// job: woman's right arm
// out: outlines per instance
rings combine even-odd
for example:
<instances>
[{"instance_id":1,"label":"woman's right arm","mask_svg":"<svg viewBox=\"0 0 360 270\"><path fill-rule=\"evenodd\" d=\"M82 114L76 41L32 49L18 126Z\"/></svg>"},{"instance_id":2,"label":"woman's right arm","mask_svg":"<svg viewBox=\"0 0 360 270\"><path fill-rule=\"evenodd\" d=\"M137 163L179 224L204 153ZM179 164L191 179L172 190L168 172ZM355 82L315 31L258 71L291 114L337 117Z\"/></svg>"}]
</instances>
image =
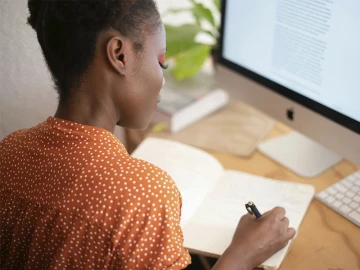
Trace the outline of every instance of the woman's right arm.
<instances>
[{"instance_id":1,"label":"woman's right arm","mask_svg":"<svg viewBox=\"0 0 360 270\"><path fill-rule=\"evenodd\" d=\"M289 228L289 221L286 217L284 208L277 207L272 210L264 214L261 218L257 219L249 214L245 215L242 217L234 234L232 242L228 248L220 258L212 269L215 270L236 270L247 270L252 269L259 265L278 251L287 245L287 244L295 235L295 231L293 228Z\"/></svg>"}]
</instances>

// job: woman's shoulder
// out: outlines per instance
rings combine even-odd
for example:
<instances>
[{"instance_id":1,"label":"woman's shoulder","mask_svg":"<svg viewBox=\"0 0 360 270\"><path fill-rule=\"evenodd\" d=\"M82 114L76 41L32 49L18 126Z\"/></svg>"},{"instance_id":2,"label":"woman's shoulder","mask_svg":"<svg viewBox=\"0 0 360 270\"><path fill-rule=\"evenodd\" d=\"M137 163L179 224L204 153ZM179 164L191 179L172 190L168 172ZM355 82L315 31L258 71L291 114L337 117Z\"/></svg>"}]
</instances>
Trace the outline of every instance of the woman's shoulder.
<instances>
[{"instance_id":1,"label":"woman's shoulder","mask_svg":"<svg viewBox=\"0 0 360 270\"><path fill-rule=\"evenodd\" d=\"M3 140L0 141L0 146L9 143L16 141L17 141L29 130L27 129L21 129L16 131L15 131L6 136Z\"/></svg>"},{"instance_id":2,"label":"woman's shoulder","mask_svg":"<svg viewBox=\"0 0 360 270\"><path fill-rule=\"evenodd\" d=\"M123 159L119 167L120 173L127 178L130 178L138 182L142 181L153 182L157 183L157 182L165 184L167 183L172 185L174 184L173 180L169 174L164 170L153 164L147 161L129 156L127 157L129 158Z\"/></svg>"},{"instance_id":3,"label":"woman's shoulder","mask_svg":"<svg viewBox=\"0 0 360 270\"><path fill-rule=\"evenodd\" d=\"M175 183L170 175L166 171L151 163L141 159L135 158L121 151L115 151L116 153L113 152L113 156L104 156L100 153L100 157L97 163L96 160L88 163L84 169L86 173L82 178L90 179L94 182L99 183L99 187L103 187L108 192L112 192L117 189L117 193L125 192L128 190L141 190L145 191L152 190L156 193L156 191L168 191L177 196L179 193ZM107 188L111 186L111 189Z\"/></svg>"},{"instance_id":4,"label":"woman's shoulder","mask_svg":"<svg viewBox=\"0 0 360 270\"><path fill-rule=\"evenodd\" d=\"M15 131L6 136L3 140L0 140L0 145L3 145L9 143L14 143L14 142L18 143L22 143L22 142L31 140L35 137L38 137L40 131L44 130L44 129L46 122L44 121L32 127L28 128L23 128Z\"/></svg>"},{"instance_id":5,"label":"woman's shoulder","mask_svg":"<svg viewBox=\"0 0 360 270\"><path fill-rule=\"evenodd\" d=\"M109 216L120 216L126 220L135 222L137 220L132 220L136 212L140 223L144 219L148 219L150 214L158 213L162 215L167 211L179 211L181 204L181 195L175 183L168 173L153 164L143 160L134 158L129 156L127 159L123 158L115 164L110 164L106 171L102 171L103 168L96 167L96 172L90 176L86 174L86 177L91 179L96 184L95 188L96 194L91 187L86 190L91 193L89 202L91 206L87 215L93 217L93 220L101 220L101 213L106 210ZM108 225L117 226L119 220L115 219L108 223Z\"/></svg>"}]
</instances>

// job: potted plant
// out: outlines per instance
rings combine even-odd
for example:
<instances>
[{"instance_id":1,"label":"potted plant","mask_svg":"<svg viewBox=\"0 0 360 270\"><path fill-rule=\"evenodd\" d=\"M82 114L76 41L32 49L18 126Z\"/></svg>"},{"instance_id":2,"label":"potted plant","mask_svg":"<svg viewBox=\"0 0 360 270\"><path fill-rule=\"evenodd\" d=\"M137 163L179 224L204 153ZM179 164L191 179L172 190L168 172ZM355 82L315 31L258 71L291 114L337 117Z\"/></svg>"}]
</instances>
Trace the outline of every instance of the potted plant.
<instances>
[{"instance_id":1,"label":"potted plant","mask_svg":"<svg viewBox=\"0 0 360 270\"><path fill-rule=\"evenodd\" d=\"M212 0L212 8L199 3L194 0L190 0L190 7L184 8L168 9L163 16L185 12L190 13L194 20L194 23L190 24L188 23L177 26L165 23L165 25L167 36L167 56L169 63L170 73L179 81L192 78L198 74L202 69L205 63L211 55L217 49L219 33L219 20L221 0Z\"/></svg>"}]
</instances>

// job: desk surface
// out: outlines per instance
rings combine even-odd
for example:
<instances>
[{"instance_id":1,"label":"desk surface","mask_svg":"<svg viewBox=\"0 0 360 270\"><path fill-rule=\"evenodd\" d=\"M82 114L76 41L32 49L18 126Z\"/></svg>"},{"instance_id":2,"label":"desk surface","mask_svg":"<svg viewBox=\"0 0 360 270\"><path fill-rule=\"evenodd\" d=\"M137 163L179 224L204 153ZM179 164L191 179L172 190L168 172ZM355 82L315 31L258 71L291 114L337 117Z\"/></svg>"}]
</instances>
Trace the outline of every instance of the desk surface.
<instances>
[{"instance_id":1,"label":"desk surface","mask_svg":"<svg viewBox=\"0 0 360 270\"><path fill-rule=\"evenodd\" d=\"M301 270L360 270L360 228L348 221L344 218L315 199L314 199L301 225L297 236L288 254L282 264L279 270L288 270L292 269ZM351 174L359 169L358 167L345 160L316 178L308 179L301 178L270 159L259 152L255 152L250 158L241 158L231 155L209 152L219 160L226 169L233 169L280 180L284 179L296 182L312 184L318 192L339 180ZM282 124L277 123L266 138L272 138L286 133L291 130Z\"/></svg>"}]
</instances>

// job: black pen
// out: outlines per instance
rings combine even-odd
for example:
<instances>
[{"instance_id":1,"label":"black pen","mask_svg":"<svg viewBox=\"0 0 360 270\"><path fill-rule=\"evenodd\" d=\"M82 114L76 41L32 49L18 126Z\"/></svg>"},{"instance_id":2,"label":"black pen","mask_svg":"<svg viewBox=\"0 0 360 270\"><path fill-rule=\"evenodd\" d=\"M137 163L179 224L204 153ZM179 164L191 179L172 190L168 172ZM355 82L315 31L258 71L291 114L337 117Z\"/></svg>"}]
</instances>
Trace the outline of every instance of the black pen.
<instances>
[{"instance_id":1,"label":"black pen","mask_svg":"<svg viewBox=\"0 0 360 270\"><path fill-rule=\"evenodd\" d=\"M257 217L255 218L260 218L262 216L255 205L252 201L250 201L246 204L245 205L245 206L247 210L251 215L255 215Z\"/></svg>"}]
</instances>

